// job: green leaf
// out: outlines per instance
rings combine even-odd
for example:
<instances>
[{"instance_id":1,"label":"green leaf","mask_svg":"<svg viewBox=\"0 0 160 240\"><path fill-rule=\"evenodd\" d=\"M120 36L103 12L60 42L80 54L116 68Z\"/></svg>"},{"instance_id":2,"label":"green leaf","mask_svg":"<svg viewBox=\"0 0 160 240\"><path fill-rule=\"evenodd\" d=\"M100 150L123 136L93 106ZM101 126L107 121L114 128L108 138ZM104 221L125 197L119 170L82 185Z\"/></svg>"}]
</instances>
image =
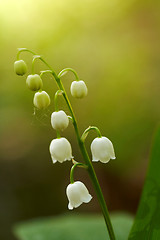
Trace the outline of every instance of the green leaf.
<instances>
[{"instance_id":1,"label":"green leaf","mask_svg":"<svg viewBox=\"0 0 160 240\"><path fill-rule=\"evenodd\" d=\"M156 134L156 135L151 155L150 164L147 175L142 194L140 202L133 227L129 236L129 240L141 240L145 239L158 240L160 239L160 128L159 128Z\"/></svg>"},{"instance_id":2,"label":"green leaf","mask_svg":"<svg viewBox=\"0 0 160 240\"><path fill-rule=\"evenodd\" d=\"M21 240L91 240L89 239L96 240L105 240L109 239L108 233L105 225L103 217L98 215L77 215L71 214L73 215L69 215L51 218L35 220L31 221L27 223L22 223L18 225L14 228L14 232L17 237ZM131 227L133 223L133 219L130 215L126 214L113 214L112 217L112 221L116 236L116 240L127 240L129 233Z\"/></svg>"}]
</instances>

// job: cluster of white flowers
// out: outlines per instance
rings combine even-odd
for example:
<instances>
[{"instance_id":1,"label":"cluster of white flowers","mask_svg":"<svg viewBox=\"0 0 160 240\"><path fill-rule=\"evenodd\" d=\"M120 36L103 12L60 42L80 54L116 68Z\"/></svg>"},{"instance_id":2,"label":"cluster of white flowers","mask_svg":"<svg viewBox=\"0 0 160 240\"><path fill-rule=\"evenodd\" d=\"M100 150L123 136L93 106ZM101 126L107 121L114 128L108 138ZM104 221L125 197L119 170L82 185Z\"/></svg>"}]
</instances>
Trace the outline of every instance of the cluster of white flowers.
<instances>
[{"instance_id":1,"label":"cluster of white flowers","mask_svg":"<svg viewBox=\"0 0 160 240\"><path fill-rule=\"evenodd\" d=\"M92 141L91 145L92 161L95 162L100 161L103 163L107 163L111 159L115 159L115 155L114 150L112 143L107 137L99 136ZM66 138L62 137L58 137L52 140L50 144L49 149L53 163L59 162L62 163L68 160L73 160L71 144ZM70 183L66 189L66 193L69 201L68 208L71 209L75 208L79 206L83 203L88 203L92 198L84 184L79 181L75 181L77 182ZM42 91L43 83L40 75L36 74L31 74L26 78L26 83L29 89L36 92L34 96L33 102L35 107L42 109L48 107L50 103L50 98L48 94L44 91ZM68 127L69 123L69 119L66 113L62 110L58 110L51 114L51 124L54 129L58 132L63 131ZM70 89L72 96L76 98L82 98L86 96L88 92L87 86L84 81L78 79L72 82ZM22 60L17 60L14 64L14 69L17 75L23 75L26 73L27 69L26 63Z\"/></svg>"},{"instance_id":2,"label":"cluster of white flowers","mask_svg":"<svg viewBox=\"0 0 160 240\"><path fill-rule=\"evenodd\" d=\"M92 160L93 162L97 161L101 161L102 163L106 163L111 159L115 159L115 155L114 150L112 143L108 138L104 137L97 137L92 141L91 146ZM88 203L92 198L92 197L89 193L86 187L82 182L78 181L69 184L66 190L66 193L69 201L68 208L71 210L79 206L84 202L84 203ZM71 145L67 139L63 137L55 139L52 140L49 148L51 156L53 163L59 162L61 163L67 160L69 160L73 159ZM59 110L61 111L54 112L52 113L51 118L51 124L54 129L59 131L63 131L64 129L68 127L69 121L69 120L66 114L63 110ZM86 96L88 91L86 85L83 81L74 81L71 85L71 92L72 96L79 98Z\"/></svg>"}]
</instances>

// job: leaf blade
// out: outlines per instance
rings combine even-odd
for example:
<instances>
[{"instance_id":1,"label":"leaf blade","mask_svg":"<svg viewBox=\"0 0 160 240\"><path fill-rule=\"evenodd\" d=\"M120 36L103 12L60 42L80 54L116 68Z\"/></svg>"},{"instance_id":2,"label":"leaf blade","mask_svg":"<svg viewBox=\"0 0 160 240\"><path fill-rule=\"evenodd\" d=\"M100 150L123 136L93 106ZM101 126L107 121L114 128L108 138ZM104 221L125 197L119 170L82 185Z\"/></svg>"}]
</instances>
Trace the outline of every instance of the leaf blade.
<instances>
[{"instance_id":1,"label":"leaf blade","mask_svg":"<svg viewBox=\"0 0 160 240\"><path fill-rule=\"evenodd\" d=\"M160 128L159 128L156 133L156 134L150 158L150 163L143 190L139 205L134 223L132 228L128 239L131 240L136 240L149 239L156 240L160 239Z\"/></svg>"},{"instance_id":2,"label":"leaf blade","mask_svg":"<svg viewBox=\"0 0 160 240\"><path fill-rule=\"evenodd\" d=\"M23 240L60 240L58 239L65 240L87 240L89 239L96 240L98 239L105 240L109 239L108 233L105 225L103 217L99 215L76 215L72 214L74 215L69 215L51 218L30 221L27 223L21 223L15 227L14 232L18 239ZM125 214L114 214L112 217L112 221L116 236L116 240L127 240L131 226L132 226L133 220L132 216Z\"/></svg>"}]
</instances>

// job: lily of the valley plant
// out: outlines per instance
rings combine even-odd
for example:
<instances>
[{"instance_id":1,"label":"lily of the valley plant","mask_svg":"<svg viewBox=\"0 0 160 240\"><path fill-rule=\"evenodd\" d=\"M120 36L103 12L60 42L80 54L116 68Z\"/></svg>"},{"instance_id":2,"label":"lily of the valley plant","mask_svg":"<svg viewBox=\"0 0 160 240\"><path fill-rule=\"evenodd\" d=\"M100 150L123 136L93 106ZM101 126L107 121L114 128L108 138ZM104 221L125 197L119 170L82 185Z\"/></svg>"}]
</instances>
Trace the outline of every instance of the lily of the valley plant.
<instances>
[{"instance_id":1,"label":"lily of the valley plant","mask_svg":"<svg viewBox=\"0 0 160 240\"><path fill-rule=\"evenodd\" d=\"M73 165L70 172L70 183L67 187L66 192L69 201L68 208L71 210L78 207L83 203L87 203L91 201L92 197L89 192L86 186L80 181L74 181L74 168L79 167L86 169L91 179L100 204L107 227L109 233L110 239L114 240L115 237L112 225L110 219L107 207L96 175L91 161L96 162L99 161L103 163L106 163L110 161L110 159L115 159L115 155L113 146L111 141L106 137L102 136L100 130L94 126L90 126L80 135L79 129L77 123L77 121L70 102L61 80L62 76L69 71L73 73L75 77L75 81L72 82L70 87L71 95L75 98L81 99L87 96L88 92L87 86L83 80L80 80L75 70L71 68L66 68L62 70L58 75L52 68L43 58L32 51L28 49L24 48L19 48L17 55L17 59L14 64L14 70L17 75L22 76L27 73L27 66L24 60L20 59L20 54L23 52L27 52L33 54L32 67L32 72L26 79L26 85L30 90L35 92L33 103L36 108L41 109L47 108L50 104L50 97L48 93L43 89L43 85L42 76L45 74L51 74L57 83L58 89L55 93L54 101L55 109L51 116L51 125L56 132L57 137L52 140L49 147L51 158L54 164L58 162L62 163L66 161L70 161ZM61 137L61 132L67 128L69 124L69 119L74 127L79 146L85 163L75 161L72 152L72 148L70 143L65 137ZM93 130L96 132L97 136L92 142L91 145L92 161L90 159L87 151L85 145L85 141L89 132ZM40 74L35 74L34 69L35 59L41 60L46 66L48 70L41 71ZM69 116L61 109L59 109L58 102L58 97L62 96L64 98L71 116Z\"/></svg>"}]
</instances>

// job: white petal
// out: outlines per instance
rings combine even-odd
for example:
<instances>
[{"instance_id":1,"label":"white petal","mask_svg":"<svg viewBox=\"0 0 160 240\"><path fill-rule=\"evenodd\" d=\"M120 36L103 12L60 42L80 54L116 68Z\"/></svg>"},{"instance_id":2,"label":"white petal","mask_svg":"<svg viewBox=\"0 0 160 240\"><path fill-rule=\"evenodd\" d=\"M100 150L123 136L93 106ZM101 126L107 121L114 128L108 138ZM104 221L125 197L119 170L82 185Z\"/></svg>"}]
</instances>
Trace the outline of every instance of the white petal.
<instances>
[{"instance_id":1,"label":"white petal","mask_svg":"<svg viewBox=\"0 0 160 240\"><path fill-rule=\"evenodd\" d=\"M110 162L108 161L111 159L115 159L115 155L113 145L111 141L107 138L106 137L102 137L100 138L98 137L94 139L91 144L92 159L94 159L91 161L96 161L98 160L104 163Z\"/></svg>"},{"instance_id":2,"label":"white petal","mask_svg":"<svg viewBox=\"0 0 160 240\"><path fill-rule=\"evenodd\" d=\"M71 204L70 203L69 201L68 208L69 210L73 210L73 208Z\"/></svg>"},{"instance_id":3,"label":"white petal","mask_svg":"<svg viewBox=\"0 0 160 240\"><path fill-rule=\"evenodd\" d=\"M108 155L109 155L111 159L115 159L116 158L115 155L113 145L111 141L107 138L106 137L102 137L102 138L105 142L106 140L107 146Z\"/></svg>"},{"instance_id":4,"label":"white petal","mask_svg":"<svg viewBox=\"0 0 160 240\"><path fill-rule=\"evenodd\" d=\"M108 157L104 158L105 159L101 158L100 161L100 162L104 163L108 163L110 161L110 157L106 158Z\"/></svg>"},{"instance_id":5,"label":"white petal","mask_svg":"<svg viewBox=\"0 0 160 240\"><path fill-rule=\"evenodd\" d=\"M81 196L81 201L87 203L92 199L92 197L89 193L87 188L86 187L82 182L78 181L76 182L75 183L77 187L78 190L79 188L80 198Z\"/></svg>"},{"instance_id":6,"label":"white petal","mask_svg":"<svg viewBox=\"0 0 160 240\"><path fill-rule=\"evenodd\" d=\"M86 96L88 92L87 86L86 85L84 81L80 80L78 81L73 81L71 85L71 88L70 88L72 96L78 98L82 98Z\"/></svg>"},{"instance_id":7,"label":"white petal","mask_svg":"<svg viewBox=\"0 0 160 240\"><path fill-rule=\"evenodd\" d=\"M53 139L51 143L49 148L51 156L53 160L56 160L62 163L63 162L67 160L71 160L73 158L72 153L71 145L70 145L69 141L65 138L56 138L58 139Z\"/></svg>"},{"instance_id":8,"label":"white petal","mask_svg":"<svg viewBox=\"0 0 160 240\"><path fill-rule=\"evenodd\" d=\"M51 156L53 164L54 163L56 163L58 161L56 160Z\"/></svg>"},{"instance_id":9,"label":"white petal","mask_svg":"<svg viewBox=\"0 0 160 240\"><path fill-rule=\"evenodd\" d=\"M66 128L68 127L69 121L68 117L64 111L61 110L57 112L53 112L51 116L51 123L52 127L56 130L60 130L62 131Z\"/></svg>"},{"instance_id":10,"label":"white petal","mask_svg":"<svg viewBox=\"0 0 160 240\"><path fill-rule=\"evenodd\" d=\"M84 197L86 198L83 198L83 202L86 203L90 202L92 198L93 197L89 194Z\"/></svg>"},{"instance_id":11,"label":"white petal","mask_svg":"<svg viewBox=\"0 0 160 240\"><path fill-rule=\"evenodd\" d=\"M69 201L68 208L71 209L79 207L83 202L88 203L92 198L92 197L89 193L87 189L83 183L79 181L77 181L72 184L70 184L67 186L66 193Z\"/></svg>"},{"instance_id":12,"label":"white petal","mask_svg":"<svg viewBox=\"0 0 160 240\"><path fill-rule=\"evenodd\" d=\"M70 203L73 207L77 207L81 204L80 195L78 188L77 188L75 183L71 184L69 184L66 190L66 193Z\"/></svg>"},{"instance_id":13,"label":"white petal","mask_svg":"<svg viewBox=\"0 0 160 240\"><path fill-rule=\"evenodd\" d=\"M98 162L100 160L96 159L92 159L93 162Z\"/></svg>"}]
</instances>

